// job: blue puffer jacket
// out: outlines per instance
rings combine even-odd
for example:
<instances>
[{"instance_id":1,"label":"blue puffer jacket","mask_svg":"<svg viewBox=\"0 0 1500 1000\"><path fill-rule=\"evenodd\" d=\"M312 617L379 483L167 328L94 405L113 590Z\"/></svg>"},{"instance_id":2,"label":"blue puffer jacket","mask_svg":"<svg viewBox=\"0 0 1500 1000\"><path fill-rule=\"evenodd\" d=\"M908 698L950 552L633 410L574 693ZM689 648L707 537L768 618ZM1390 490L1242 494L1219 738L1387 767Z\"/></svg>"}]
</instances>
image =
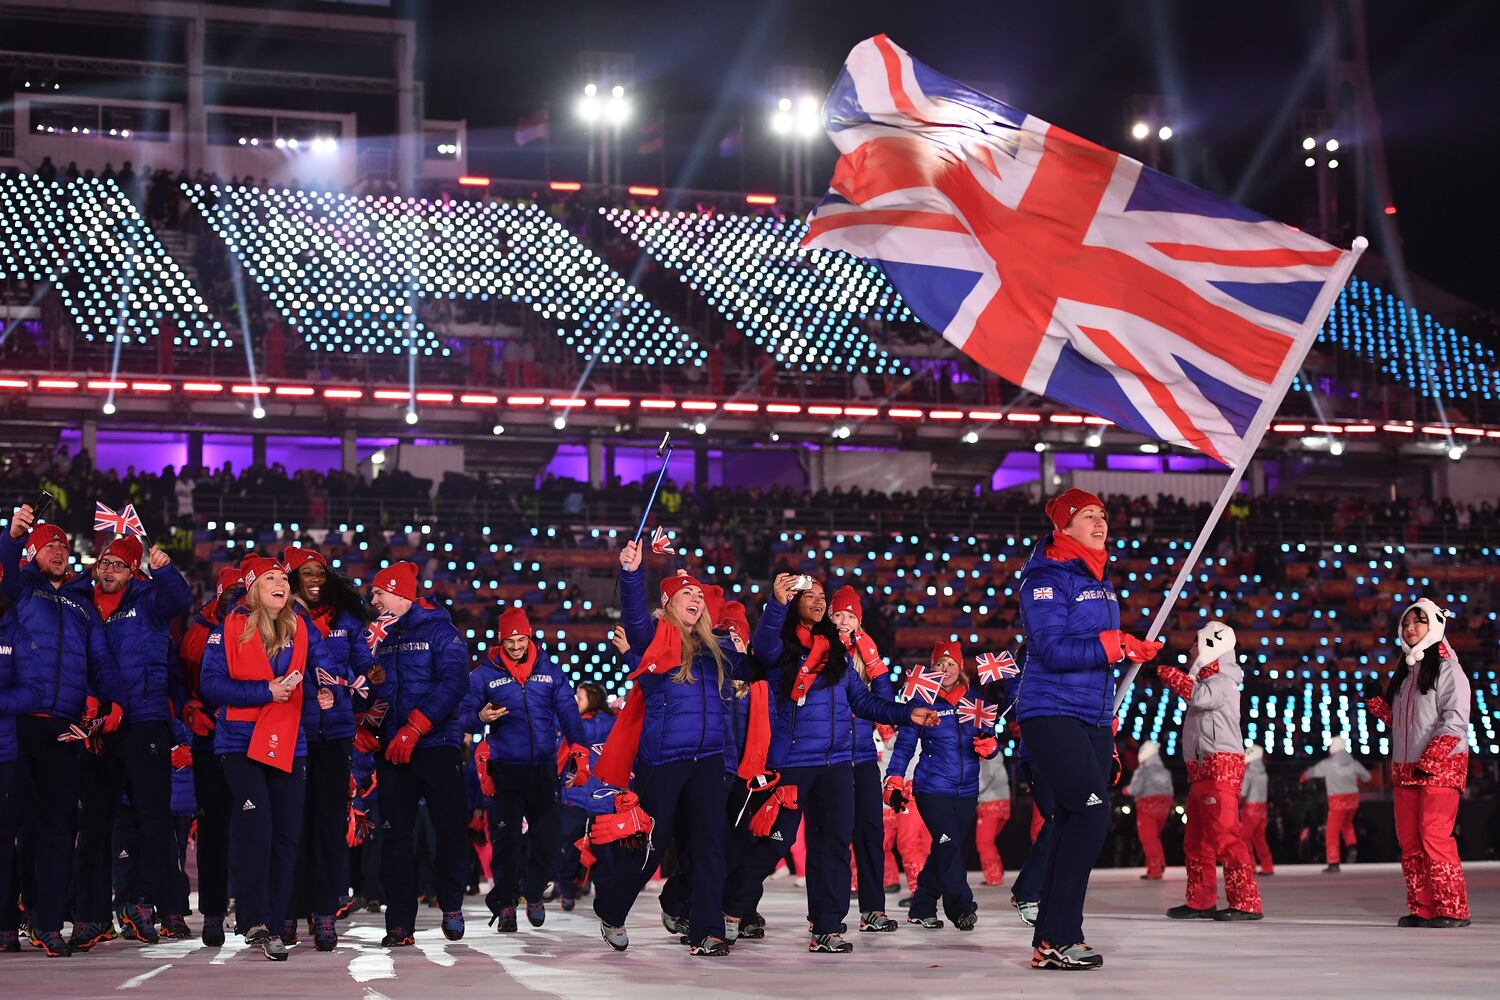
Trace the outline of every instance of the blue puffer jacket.
<instances>
[{"instance_id":1,"label":"blue puffer jacket","mask_svg":"<svg viewBox=\"0 0 1500 1000\"><path fill-rule=\"evenodd\" d=\"M954 797L977 797L979 788L980 759L973 747L974 738L983 735L993 735L993 731L985 732L972 723L959 720L956 706L940 695L932 707L939 716L938 725L927 729L908 724L902 727L892 751L888 774L905 774L917 744L921 740L921 756L917 763L913 784L914 792ZM983 700L978 686L971 686L962 696L975 701Z\"/></svg>"},{"instance_id":2,"label":"blue puffer jacket","mask_svg":"<svg viewBox=\"0 0 1500 1000\"><path fill-rule=\"evenodd\" d=\"M13 613L7 612L0 620L0 764L12 762L18 758L15 717L23 712L30 703L34 703L42 696L34 684L30 690L15 687L17 677L15 647L15 633L16 619Z\"/></svg>"},{"instance_id":3,"label":"blue puffer jacket","mask_svg":"<svg viewBox=\"0 0 1500 1000\"><path fill-rule=\"evenodd\" d=\"M578 807L594 814L602 814L614 811L613 797L595 798L596 794L607 787L592 774L585 785L576 787L564 784L561 791L561 799L564 804ZM602 711L580 718L590 751L590 769L594 766L614 725L615 715Z\"/></svg>"},{"instance_id":4,"label":"blue puffer jacket","mask_svg":"<svg viewBox=\"0 0 1500 1000\"><path fill-rule=\"evenodd\" d=\"M879 755L875 740L875 723L855 715L853 719L854 732L853 743L853 763L872 763L878 761ZM896 698L895 688L888 671L877 676L870 678L866 682L871 692L886 701L894 702Z\"/></svg>"},{"instance_id":5,"label":"blue puffer jacket","mask_svg":"<svg viewBox=\"0 0 1500 1000\"><path fill-rule=\"evenodd\" d=\"M0 590L11 603L17 622L14 633L18 684L37 700L23 712L49 715L70 722L80 722L87 694L92 691L101 699L126 705L128 693L106 639L103 623L90 600L81 600L65 588L55 588L43 577L35 563L18 568L23 542L0 530Z\"/></svg>"},{"instance_id":6,"label":"blue puffer jacket","mask_svg":"<svg viewBox=\"0 0 1500 1000\"><path fill-rule=\"evenodd\" d=\"M789 608L773 599L768 602L754 634L751 648L763 667L770 691L772 731L767 766L774 769L852 764L854 751L854 714L888 725L899 725L910 720L910 707L874 695L853 669L848 666L838 680L830 683L823 675L816 680L799 706L786 695L780 664L783 647L781 631ZM829 659L847 655L836 640Z\"/></svg>"},{"instance_id":7,"label":"blue puffer jacket","mask_svg":"<svg viewBox=\"0 0 1500 1000\"><path fill-rule=\"evenodd\" d=\"M371 686L371 697L390 704L378 733L386 746L414 709L421 712L431 724L433 729L419 740L418 748L458 746L462 743L459 708L468 686L469 650L445 609L424 600L414 603L400 619L393 623L374 653L375 662L386 672L383 684Z\"/></svg>"},{"instance_id":8,"label":"blue puffer jacket","mask_svg":"<svg viewBox=\"0 0 1500 1000\"><path fill-rule=\"evenodd\" d=\"M491 761L507 764L555 766L558 730L569 742L586 745L590 742L580 720L573 686L564 672L534 639L535 658L529 677L523 685L513 675L499 646L491 648L487 661L468 675L468 688L461 710L463 732L484 732L486 727L477 714L487 704L507 708L507 713L487 726Z\"/></svg>"},{"instance_id":9,"label":"blue puffer jacket","mask_svg":"<svg viewBox=\"0 0 1500 1000\"><path fill-rule=\"evenodd\" d=\"M168 566L156 571L152 580L132 579L127 583L119 604L104 624L105 637L119 667L126 691L125 718L128 723L171 719L170 693L171 627L173 620L191 610L192 594L188 582L174 566ZM94 605L95 580L82 574L68 583L63 590L81 602Z\"/></svg>"},{"instance_id":10,"label":"blue puffer jacket","mask_svg":"<svg viewBox=\"0 0 1500 1000\"><path fill-rule=\"evenodd\" d=\"M171 782L170 809L173 816L191 816L197 813L193 769L189 767L173 770ZM174 747L178 745L191 745L192 734L186 725L179 720L173 720L172 727Z\"/></svg>"},{"instance_id":11,"label":"blue puffer jacket","mask_svg":"<svg viewBox=\"0 0 1500 1000\"><path fill-rule=\"evenodd\" d=\"M257 707L271 703L271 695L265 680L237 680L230 677L224 645L226 628L221 624L213 630L206 643L200 669L199 691L206 705L213 705L216 725L213 748L215 754L247 753L255 726L251 721L231 721L226 718L226 707ZM305 617L297 615L299 626L308 633L307 660L303 668L303 697L294 756L306 756L307 726L317 717L315 669L320 665L328 670L328 661L324 653L320 634ZM271 660L273 676L280 677L289 672L293 658L293 647L289 646L279 651ZM249 610L237 606L229 615L249 615Z\"/></svg>"},{"instance_id":12,"label":"blue puffer jacket","mask_svg":"<svg viewBox=\"0 0 1500 1000\"><path fill-rule=\"evenodd\" d=\"M1044 716L1069 716L1100 727L1112 723L1115 685L1114 669L1107 661L1098 633L1121 628L1118 600L1108 578L1101 582L1092 576L1081 559L1058 561L1046 556L1047 540L1042 540L1016 579L1025 638L1017 721Z\"/></svg>"},{"instance_id":13,"label":"blue puffer jacket","mask_svg":"<svg viewBox=\"0 0 1500 1000\"><path fill-rule=\"evenodd\" d=\"M327 621L312 613L308 616L323 637L322 645L330 665L327 669L336 677L347 680L366 675L375 660L364 637L365 625L346 611L340 611ZM317 709L317 715L308 725L308 737L313 743L351 739L355 732L355 720L351 692L347 686L333 685L328 688L334 693L334 706L328 710Z\"/></svg>"},{"instance_id":14,"label":"blue puffer jacket","mask_svg":"<svg viewBox=\"0 0 1500 1000\"><path fill-rule=\"evenodd\" d=\"M743 656L726 643L719 644L725 659L723 683L719 677L719 667L711 654L700 652L691 665L691 683L677 683L675 669L660 674L643 674L635 680L645 700L645 714L637 755L637 765L656 766L683 760L696 760L733 751L725 746L734 695L729 681L743 669ZM621 570L622 622L632 653L644 653L655 634L656 622L648 610L643 572Z\"/></svg>"}]
</instances>

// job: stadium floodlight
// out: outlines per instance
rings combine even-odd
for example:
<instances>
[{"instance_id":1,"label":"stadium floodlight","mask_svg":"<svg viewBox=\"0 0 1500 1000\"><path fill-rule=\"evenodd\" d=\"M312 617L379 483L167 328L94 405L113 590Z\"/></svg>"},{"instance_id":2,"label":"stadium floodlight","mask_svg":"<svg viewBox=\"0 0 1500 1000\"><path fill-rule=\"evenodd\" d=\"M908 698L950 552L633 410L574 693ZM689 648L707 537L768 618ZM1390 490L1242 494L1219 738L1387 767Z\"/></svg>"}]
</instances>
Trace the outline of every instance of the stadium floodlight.
<instances>
[{"instance_id":1,"label":"stadium floodlight","mask_svg":"<svg viewBox=\"0 0 1500 1000\"><path fill-rule=\"evenodd\" d=\"M963 443L971 445L977 444L979 440L979 436L976 431L970 430L963 435L962 439Z\"/></svg>"},{"instance_id":2,"label":"stadium floodlight","mask_svg":"<svg viewBox=\"0 0 1500 1000\"><path fill-rule=\"evenodd\" d=\"M583 90L583 96L579 102L577 111L580 118L586 123L593 123L600 118L603 110L601 102L598 97L598 87L593 83L588 83Z\"/></svg>"},{"instance_id":3,"label":"stadium floodlight","mask_svg":"<svg viewBox=\"0 0 1500 1000\"><path fill-rule=\"evenodd\" d=\"M409 425L415 425L419 420L419 414L414 410L408 410L405 416L405 422Z\"/></svg>"},{"instance_id":4,"label":"stadium floodlight","mask_svg":"<svg viewBox=\"0 0 1500 1000\"><path fill-rule=\"evenodd\" d=\"M265 410L262 406L256 405L252 411L252 417L257 420L265 419L266 414Z\"/></svg>"},{"instance_id":5,"label":"stadium floodlight","mask_svg":"<svg viewBox=\"0 0 1500 1000\"><path fill-rule=\"evenodd\" d=\"M1037 441L1032 448L1039 454L1046 452L1049 446L1045 441Z\"/></svg>"},{"instance_id":6,"label":"stadium floodlight","mask_svg":"<svg viewBox=\"0 0 1500 1000\"><path fill-rule=\"evenodd\" d=\"M1139 445L1139 450L1145 454L1154 455L1160 453L1160 446L1153 442L1146 442Z\"/></svg>"},{"instance_id":7,"label":"stadium floodlight","mask_svg":"<svg viewBox=\"0 0 1500 1000\"><path fill-rule=\"evenodd\" d=\"M1309 168L1316 166L1316 161L1314 157L1307 157L1304 161L1304 165Z\"/></svg>"},{"instance_id":8,"label":"stadium floodlight","mask_svg":"<svg viewBox=\"0 0 1500 1000\"><path fill-rule=\"evenodd\" d=\"M1098 431L1093 431L1088 434L1085 439L1085 445L1090 448L1099 448L1102 444L1102 434Z\"/></svg>"},{"instance_id":9,"label":"stadium floodlight","mask_svg":"<svg viewBox=\"0 0 1500 1000\"><path fill-rule=\"evenodd\" d=\"M497 436L505 433L505 428L503 424L497 423L492 427L492 434Z\"/></svg>"},{"instance_id":10,"label":"stadium floodlight","mask_svg":"<svg viewBox=\"0 0 1500 1000\"><path fill-rule=\"evenodd\" d=\"M1329 454L1335 457L1341 456L1344 452L1345 448L1343 442L1335 440L1329 443Z\"/></svg>"},{"instance_id":11,"label":"stadium floodlight","mask_svg":"<svg viewBox=\"0 0 1500 1000\"><path fill-rule=\"evenodd\" d=\"M1131 134L1134 139L1139 140L1145 140L1150 134L1151 130L1149 124L1144 121L1136 121L1131 128Z\"/></svg>"},{"instance_id":12,"label":"stadium floodlight","mask_svg":"<svg viewBox=\"0 0 1500 1000\"><path fill-rule=\"evenodd\" d=\"M1334 138L1331 138L1326 141L1325 147L1328 152L1333 153L1338 151L1340 147L1338 140Z\"/></svg>"},{"instance_id":13,"label":"stadium floodlight","mask_svg":"<svg viewBox=\"0 0 1500 1000\"><path fill-rule=\"evenodd\" d=\"M1303 150L1312 151L1317 145L1316 137L1309 136L1304 138L1302 145Z\"/></svg>"},{"instance_id":14,"label":"stadium floodlight","mask_svg":"<svg viewBox=\"0 0 1500 1000\"><path fill-rule=\"evenodd\" d=\"M380 466L384 464L386 457L384 451L375 451L370 457L371 463L376 466Z\"/></svg>"},{"instance_id":15,"label":"stadium floodlight","mask_svg":"<svg viewBox=\"0 0 1500 1000\"><path fill-rule=\"evenodd\" d=\"M116 411L116 405L111 401L106 401L102 407L102 412L106 415L113 415Z\"/></svg>"},{"instance_id":16,"label":"stadium floodlight","mask_svg":"<svg viewBox=\"0 0 1500 1000\"><path fill-rule=\"evenodd\" d=\"M1328 162L1328 167L1331 169L1336 169L1339 165L1339 161L1336 159L1330 159Z\"/></svg>"},{"instance_id":17,"label":"stadium floodlight","mask_svg":"<svg viewBox=\"0 0 1500 1000\"><path fill-rule=\"evenodd\" d=\"M1158 131L1158 138L1163 142L1168 141L1173 137L1174 131L1170 125L1162 125Z\"/></svg>"},{"instance_id":18,"label":"stadium floodlight","mask_svg":"<svg viewBox=\"0 0 1500 1000\"><path fill-rule=\"evenodd\" d=\"M553 424L554 429L558 431L562 431L566 429L567 425L567 419L563 416L559 416L554 419Z\"/></svg>"},{"instance_id":19,"label":"stadium floodlight","mask_svg":"<svg viewBox=\"0 0 1500 1000\"><path fill-rule=\"evenodd\" d=\"M1463 445L1455 444L1451 444L1447 450L1447 455L1450 460L1457 462L1464 456L1466 450Z\"/></svg>"}]
</instances>

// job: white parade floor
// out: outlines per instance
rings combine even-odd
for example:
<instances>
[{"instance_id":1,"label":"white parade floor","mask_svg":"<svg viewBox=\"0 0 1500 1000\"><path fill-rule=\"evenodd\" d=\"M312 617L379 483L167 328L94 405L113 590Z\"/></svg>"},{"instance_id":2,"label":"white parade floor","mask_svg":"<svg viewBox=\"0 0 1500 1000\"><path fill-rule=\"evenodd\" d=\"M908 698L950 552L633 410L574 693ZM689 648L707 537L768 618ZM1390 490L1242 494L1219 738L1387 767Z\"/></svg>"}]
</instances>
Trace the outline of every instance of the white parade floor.
<instances>
[{"instance_id":1,"label":"white parade floor","mask_svg":"<svg viewBox=\"0 0 1500 1000\"><path fill-rule=\"evenodd\" d=\"M694 959L661 929L655 896L643 896L631 920L632 945L625 954L612 953L601 940L586 901L571 915L551 904L545 928L500 936L486 926L481 899L468 902L469 935L457 944L442 939L434 911L423 911L416 947L390 951L379 948L380 916L360 913L333 954L317 954L305 940L285 963L272 963L233 940L225 948L207 948L195 941L146 947L120 940L67 960L49 960L29 948L20 955L0 955L0 995L19 997L301 997L310 1000L455 997L678 998L917 998L990 996L1152 998L1175 997L1496 997L1500 975L1500 863L1468 865L1474 927L1449 931L1395 928L1405 895L1396 865L1353 865L1332 876L1312 866L1288 867L1262 883L1268 919L1258 924L1168 921L1161 912L1182 901L1183 879L1180 868L1161 883L1141 883L1138 870L1100 870L1092 883L1086 927L1088 942L1105 956L1104 969L1088 973L1043 973L1028 969L1030 931L1016 917L1002 888L979 888L980 925L970 934L903 927L892 935L850 935L857 948L851 956L807 955L803 895L787 878L770 882L762 908L770 926L765 940L741 943L727 959Z\"/></svg>"}]
</instances>

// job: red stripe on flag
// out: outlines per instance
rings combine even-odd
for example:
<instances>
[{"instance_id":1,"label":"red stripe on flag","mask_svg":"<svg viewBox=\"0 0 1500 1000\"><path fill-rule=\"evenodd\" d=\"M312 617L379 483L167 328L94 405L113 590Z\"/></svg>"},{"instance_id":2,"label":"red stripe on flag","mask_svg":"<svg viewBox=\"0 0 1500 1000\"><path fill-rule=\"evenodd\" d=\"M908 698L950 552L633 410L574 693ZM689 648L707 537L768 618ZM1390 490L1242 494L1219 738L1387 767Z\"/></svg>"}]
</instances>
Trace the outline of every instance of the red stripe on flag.
<instances>
[{"instance_id":1,"label":"red stripe on flag","mask_svg":"<svg viewBox=\"0 0 1500 1000\"><path fill-rule=\"evenodd\" d=\"M870 225L924 229L952 232L968 236L968 230L957 217L943 213L894 210L874 210L837 213L816 218L809 223L809 239L830 231L848 227Z\"/></svg>"},{"instance_id":2,"label":"red stripe on flag","mask_svg":"<svg viewBox=\"0 0 1500 1000\"><path fill-rule=\"evenodd\" d=\"M1178 430L1182 437L1196 448L1226 465L1233 465L1223 458L1206 435L1199 429L1177 403L1170 389L1155 378L1145 368L1118 340L1105 330L1080 326L1079 330L1099 347L1115 366L1133 374L1147 390L1152 399Z\"/></svg>"},{"instance_id":3,"label":"red stripe on flag","mask_svg":"<svg viewBox=\"0 0 1500 1000\"><path fill-rule=\"evenodd\" d=\"M892 46L888 37L883 34L876 36L873 40L880 53L886 72L888 85L897 110L903 114L916 117L916 108L904 90L901 62L898 54Z\"/></svg>"},{"instance_id":4,"label":"red stripe on flag","mask_svg":"<svg viewBox=\"0 0 1500 1000\"><path fill-rule=\"evenodd\" d=\"M1288 267L1302 264L1320 266L1332 266L1340 259L1341 251L1334 249L1323 251L1301 251L1288 249L1230 250L1187 244L1155 243L1147 244L1172 259L1188 262L1210 263L1238 267Z\"/></svg>"}]
</instances>

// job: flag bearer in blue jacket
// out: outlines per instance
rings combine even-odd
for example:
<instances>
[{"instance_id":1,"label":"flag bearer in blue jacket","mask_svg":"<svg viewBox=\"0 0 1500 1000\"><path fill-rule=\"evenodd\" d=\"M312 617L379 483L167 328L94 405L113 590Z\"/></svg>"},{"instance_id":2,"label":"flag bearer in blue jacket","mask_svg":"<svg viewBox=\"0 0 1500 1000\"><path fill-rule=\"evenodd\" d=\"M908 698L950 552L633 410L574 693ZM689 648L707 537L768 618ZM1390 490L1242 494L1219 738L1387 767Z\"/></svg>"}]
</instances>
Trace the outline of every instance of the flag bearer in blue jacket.
<instances>
[{"instance_id":1,"label":"flag bearer in blue jacket","mask_svg":"<svg viewBox=\"0 0 1500 1000\"><path fill-rule=\"evenodd\" d=\"M1070 970L1099 968L1104 959L1083 941L1082 919L1089 875L1106 839L1110 816L1109 785L1112 774L1114 666L1125 661L1144 662L1154 658L1162 644L1139 640L1121 630L1118 599L1106 576L1108 531L1107 514L1100 499L1075 487L1054 498L1045 509L1056 530L1040 543L1018 577L1025 654L1016 712L1033 770L1040 774L1054 795L1054 840L1041 888L1039 910L1033 936L1032 968Z\"/></svg>"},{"instance_id":2,"label":"flag bearer in blue jacket","mask_svg":"<svg viewBox=\"0 0 1500 1000\"><path fill-rule=\"evenodd\" d=\"M488 775L493 784L491 824L493 886L486 900L498 932L517 931L516 909L520 895L526 898L526 917L533 928L543 926L546 912L542 894L555 869L559 833L557 755L557 732L574 748L568 754L575 767L569 781L580 786L589 780L589 739L581 721L573 686L561 667L533 640L533 630L524 609L511 607L499 617L499 643L490 650L486 661L468 675L467 692L460 713L463 732L488 732ZM524 878L521 872L523 819L528 828L529 850Z\"/></svg>"},{"instance_id":3,"label":"flag bearer in blue jacket","mask_svg":"<svg viewBox=\"0 0 1500 1000\"><path fill-rule=\"evenodd\" d=\"M726 929L735 937L740 919L752 911L757 889L792 845L800 819L806 815L808 913L811 921L809 952L843 954L854 949L841 935L849 907L850 857L855 812L854 755L855 714L886 725L936 723L932 709L903 705L872 693L858 673L850 668L849 657L835 625L827 615L828 603L821 584L806 578L780 573L750 645L768 689L770 733L766 772L780 777L773 798L759 808L775 810L766 822L750 821L756 839L743 853L727 881L725 893Z\"/></svg>"},{"instance_id":4,"label":"flag bearer in blue jacket","mask_svg":"<svg viewBox=\"0 0 1500 1000\"><path fill-rule=\"evenodd\" d=\"M106 638L103 622L92 603L69 591L71 542L65 532L53 524L36 525L30 505L23 505L12 517L7 531L0 534L0 591L12 606L14 645L27 651L15 663L17 683L26 693L16 721L18 755L14 779L28 789L28 801L0 810L0 839L14 840L24 815L36 824L36 843L33 905L28 912L31 944L51 957L67 957L71 950L60 932L70 887L78 813L77 798L82 753L85 701L92 690L104 704L97 718L118 718L129 695ZM8 950L17 937L19 917L14 894L0 900L0 950Z\"/></svg>"},{"instance_id":5,"label":"flag bearer in blue jacket","mask_svg":"<svg viewBox=\"0 0 1500 1000\"><path fill-rule=\"evenodd\" d=\"M307 780L302 833L289 915L281 928L284 944L296 943L296 919L307 918L317 951L334 951L338 941L335 912L348 884L347 820L355 727L352 687L365 688L373 660L364 630L372 615L352 585L329 567L326 558L315 549L292 545L283 554L293 593L304 613L322 637L322 648L334 666L330 683L321 685L307 729Z\"/></svg>"},{"instance_id":6,"label":"flag bearer in blue jacket","mask_svg":"<svg viewBox=\"0 0 1500 1000\"><path fill-rule=\"evenodd\" d=\"M380 682L371 685L371 699L387 706L375 733L361 726L355 738L358 750L382 749L377 759L377 791L382 820L381 880L386 892L384 947L412 946L418 899L414 833L419 801L424 799L436 833L435 888L442 914L442 931L449 940L459 940L465 931L462 904L468 873L467 808L459 709L468 685L469 650L447 612L420 594L417 565L402 560L380 571L374 579L372 602L381 614L395 616L373 652Z\"/></svg>"},{"instance_id":7,"label":"flag bearer in blue jacket","mask_svg":"<svg viewBox=\"0 0 1500 1000\"><path fill-rule=\"evenodd\" d=\"M939 720L932 728L903 727L892 752L888 773L893 795L905 793L901 782L919 740L923 749L912 784L920 816L930 832L932 846L911 899L907 921L931 930L943 927L943 921L936 917L937 902L941 899L945 913L960 931L973 931L977 921L977 905L967 883L962 848L964 838L975 826L981 760L993 758L1000 750L993 731L997 710L989 713L981 692L964 668L962 648L958 642L938 642L931 656L931 670L941 673L941 689L933 704Z\"/></svg>"},{"instance_id":8,"label":"flag bearer in blue jacket","mask_svg":"<svg viewBox=\"0 0 1500 1000\"><path fill-rule=\"evenodd\" d=\"M114 828L122 794L128 795L133 827L139 831L136 860L149 900L125 898L118 914L127 936L153 945L162 937L182 940L192 936L184 919L189 907L171 812L173 706L168 692L172 623L191 609L192 593L188 582L159 547L146 554L138 537L120 536L109 543L94 564L92 575L80 575L66 585L64 592L93 605L104 623L105 636L125 684L124 722L113 732L105 724L99 755L85 762L82 786L72 949L83 952L112 935L111 918ZM143 558L150 567L150 578L141 573ZM159 933L152 904L162 917Z\"/></svg>"}]
</instances>

